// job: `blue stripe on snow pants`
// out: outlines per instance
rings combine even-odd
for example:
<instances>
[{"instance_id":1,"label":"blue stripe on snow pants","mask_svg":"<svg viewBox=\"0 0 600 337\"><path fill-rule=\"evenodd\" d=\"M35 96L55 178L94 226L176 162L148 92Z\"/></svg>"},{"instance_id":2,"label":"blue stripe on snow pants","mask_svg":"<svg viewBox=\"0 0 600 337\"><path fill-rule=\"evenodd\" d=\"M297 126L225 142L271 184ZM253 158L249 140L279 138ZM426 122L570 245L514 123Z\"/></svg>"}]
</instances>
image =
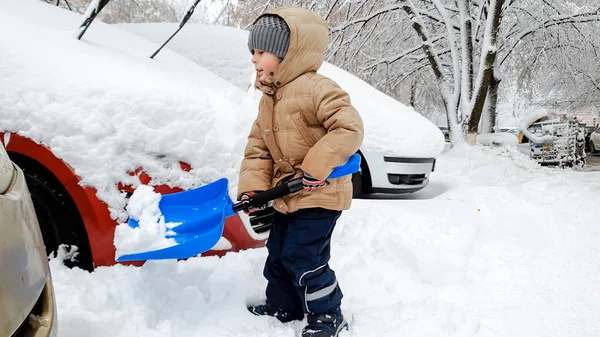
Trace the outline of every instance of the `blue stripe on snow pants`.
<instances>
[{"instance_id":1,"label":"blue stripe on snow pants","mask_svg":"<svg viewBox=\"0 0 600 337\"><path fill-rule=\"evenodd\" d=\"M318 314L330 312L334 308L340 306L343 295L338 285L334 271L329 268L328 262L330 258L330 240L337 220L342 212L318 208L300 209L294 213L282 214L277 212L266 244L269 253L264 270L264 275L268 281L266 292L267 302L274 307L280 308L291 313L311 313Z\"/></svg>"}]
</instances>

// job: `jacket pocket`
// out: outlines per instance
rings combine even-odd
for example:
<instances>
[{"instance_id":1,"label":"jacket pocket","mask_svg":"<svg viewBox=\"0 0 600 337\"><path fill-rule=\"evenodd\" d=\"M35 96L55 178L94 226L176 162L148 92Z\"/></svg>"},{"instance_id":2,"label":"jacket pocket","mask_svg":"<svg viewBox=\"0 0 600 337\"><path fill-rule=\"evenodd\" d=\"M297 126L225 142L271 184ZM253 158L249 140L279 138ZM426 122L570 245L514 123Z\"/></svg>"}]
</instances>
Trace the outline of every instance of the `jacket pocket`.
<instances>
[{"instance_id":1,"label":"jacket pocket","mask_svg":"<svg viewBox=\"0 0 600 337\"><path fill-rule=\"evenodd\" d=\"M301 112L297 112L294 116L294 122L298 131L301 135L303 139L309 147L310 148L311 148L317 143L318 139L309 129L308 125L307 124L302 117Z\"/></svg>"}]
</instances>

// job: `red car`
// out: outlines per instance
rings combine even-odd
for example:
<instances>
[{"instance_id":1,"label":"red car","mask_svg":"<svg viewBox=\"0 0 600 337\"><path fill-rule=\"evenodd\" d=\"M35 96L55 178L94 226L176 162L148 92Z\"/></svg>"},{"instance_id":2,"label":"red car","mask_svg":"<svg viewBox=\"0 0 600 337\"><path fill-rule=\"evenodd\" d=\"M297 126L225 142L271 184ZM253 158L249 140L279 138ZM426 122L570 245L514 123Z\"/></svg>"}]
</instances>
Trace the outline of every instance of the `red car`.
<instances>
[{"instance_id":1,"label":"red car","mask_svg":"<svg viewBox=\"0 0 600 337\"><path fill-rule=\"evenodd\" d=\"M106 204L98 198L95 188L80 186L80 179L71 167L53 154L50 148L36 143L25 137L16 134L0 133L0 139L9 139L5 144L10 157L24 172L31 194L48 254L57 250L60 243L78 246L78 254L76 265L89 271L98 266L107 266L115 263L114 231L117 223L111 216ZM264 239L256 239L251 236L239 216L233 216L226 219L223 236L230 242L232 247L227 250L210 251L202 255L221 255L228 251L259 247L264 245ZM155 191L165 194L181 191L181 188L157 185ZM136 172L142 183L151 184L151 178L140 170ZM119 184L120 190L130 193L134 190L130 187ZM186 163L180 163L186 169L190 169Z\"/></svg>"}]
</instances>

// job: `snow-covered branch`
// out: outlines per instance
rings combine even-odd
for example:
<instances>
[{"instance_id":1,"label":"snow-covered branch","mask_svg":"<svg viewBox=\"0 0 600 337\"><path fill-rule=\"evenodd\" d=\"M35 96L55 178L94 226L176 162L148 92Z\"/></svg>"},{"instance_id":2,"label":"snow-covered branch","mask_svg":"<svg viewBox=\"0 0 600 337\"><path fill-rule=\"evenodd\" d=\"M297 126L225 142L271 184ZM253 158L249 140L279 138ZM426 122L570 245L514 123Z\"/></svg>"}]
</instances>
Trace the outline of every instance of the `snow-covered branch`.
<instances>
[{"instance_id":1,"label":"snow-covered branch","mask_svg":"<svg viewBox=\"0 0 600 337\"><path fill-rule=\"evenodd\" d=\"M526 37L539 31L551 27L566 24L583 23L596 21L600 21L600 6L589 12L554 16L546 19L540 23L536 23L524 29L515 29L507 33L504 39L513 41L509 48L505 48L505 53L500 62L502 65L515 49Z\"/></svg>"},{"instance_id":2,"label":"snow-covered branch","mask_svg":"<svg viewBox=\"0 0 600 337\"><path fill-rule=\"evenodd\" d=\"M330 31L332 33L340 32L349 27L355 25L359 23L365 23L383 14L394 11L398 10L402 7L395 5L393 6L388 6L371 13L363 17L355 18L345 22L341 24L331 28Z\"/></svg>"}]
</instances>

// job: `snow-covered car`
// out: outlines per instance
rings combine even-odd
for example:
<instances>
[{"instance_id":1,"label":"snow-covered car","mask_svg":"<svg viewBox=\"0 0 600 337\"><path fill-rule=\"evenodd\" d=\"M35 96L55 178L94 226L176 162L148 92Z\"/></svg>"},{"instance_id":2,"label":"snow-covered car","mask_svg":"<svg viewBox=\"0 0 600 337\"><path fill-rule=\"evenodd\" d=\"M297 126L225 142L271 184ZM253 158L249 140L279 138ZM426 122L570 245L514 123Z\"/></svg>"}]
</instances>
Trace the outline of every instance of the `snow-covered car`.
<instances>
[{"instance_id":1,"label":"snow-covered car","mask_svg":"<svg viewBox=\"0 0 600 337\"><path fill-rule=\"evenodd\" d=\"M365 139L359 151L363 159L361 172L353 175L354 197L367 196L372 193L410 193L423 189L429 183L429 177L435 166L435 158L440 155L444 147L444 136L440 129L417 112L377 90L364 81L334 65L325 61L318 72L334 80L349 93L353 104L359 111L365 123ZM211 71L249 93L254 105L258 105L261 94L253 88L255 73L247 46L248 31L231 27L188 23L166 46ZM128 31L149 39L159 46L167 40L178 27L176 24L164 23L154 24L127 24L119 25ZM255 117L255 111L244 119Z\"/></svg>"},{"instance_id":2,"label":"snow-covered car","mask_svg":"<svg viewBox=\"0 0 600 337\"><path fill-rule=\"evenodd\" d=\"M0 264L2 271L0 275L0 336L37 336L41 337L56 336L57 326L56 308L52 280L45 248L40 230L25 179L22 171L12 163L4 147L0 141L0 238Z\"/></svg>"},{"instance_id":3,"label":"snow-covered car","mask_svg":"<svg viewBox=\"0 0 600 337\"><path fill-rule=\"evenodd\" d=\"M600 150L600 128L596 128L591 134L590 132L589 141L589 149L590 153L593 153L599 150Z\"/></svg>"},{"instance_id":4,"label":"snow-covered car","mask_svg":"<svg viewBox=\"0 0 600 337\"><path fill-rule=\"evenodd\" d=\"M500 131L503 132L509 133L514 135L517 136L519 132L518 127L500 127Z\"/></svg>"},{"instance_id":5,"label":"snow-covered car","mask_svg":"<svg viewBox=\"0 0 600 337\"><path fill-rule=\"evenodd\" d=\"M0 60L0 136L9 139L5 144L11 159L22 168L30 190L48 253L56 250L59 244L77 247L77 266L88 270L115 263L115 227L127 220L126 202L136 187L146 183L162 194L185 190L225 178L229 180L230 195L235 195L240 164L250 127L256 115L256 96L190 59L165 48L153 60L148 56L160 45L115 26L96 21L81 40L74 38L83 16L35 0L0 1L0 29L13 33L0 36L4 52ZM365 165L362 172L385 172L380 175L367 174L361 186L397 188L408 180L414 189L423 188L443 145L443 137L439 129L418 114L362 82L362 87L349 88L356 106L372 106L372 112L362 109L369 137L361 150ZM226 218L222 241L205 255L221 255L225 252L264 246L266 236L256 234L243 216L236 215ZM339 83L358 81L344 72L333 76Z\"/></svg>"}]
</instances>

